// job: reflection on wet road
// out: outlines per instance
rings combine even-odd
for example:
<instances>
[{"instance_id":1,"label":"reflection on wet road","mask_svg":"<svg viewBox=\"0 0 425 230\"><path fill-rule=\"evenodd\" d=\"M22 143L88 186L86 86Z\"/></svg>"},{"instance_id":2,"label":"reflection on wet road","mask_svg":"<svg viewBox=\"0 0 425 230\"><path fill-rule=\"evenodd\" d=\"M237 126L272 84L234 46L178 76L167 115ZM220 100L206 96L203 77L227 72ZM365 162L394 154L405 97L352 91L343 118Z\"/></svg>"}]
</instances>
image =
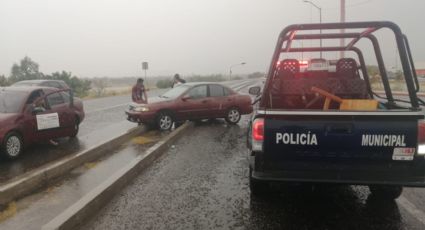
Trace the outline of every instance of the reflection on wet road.
<instances>
[{"instance_id":1,"label":"reflection on wet road","mask_svg":"<svg viewBox=\"0 0 425 230\"><path fill-rule=\"evenodd\" d=\"M148 148L152 146L167 133L162 133L158 131L150 131L134 138L129 142L124 144L108 154L92 162L88 162L77 168L71 171L58 182L53 182L47 186L47 188L26 197L15 202L11 202L5 210L0 211L0 229L26 230L31 229L39 229L57 215L76 202L83 196L91 191L117 171L133 160L138 156L145 153Z\"/></svg>"}]
</instances>

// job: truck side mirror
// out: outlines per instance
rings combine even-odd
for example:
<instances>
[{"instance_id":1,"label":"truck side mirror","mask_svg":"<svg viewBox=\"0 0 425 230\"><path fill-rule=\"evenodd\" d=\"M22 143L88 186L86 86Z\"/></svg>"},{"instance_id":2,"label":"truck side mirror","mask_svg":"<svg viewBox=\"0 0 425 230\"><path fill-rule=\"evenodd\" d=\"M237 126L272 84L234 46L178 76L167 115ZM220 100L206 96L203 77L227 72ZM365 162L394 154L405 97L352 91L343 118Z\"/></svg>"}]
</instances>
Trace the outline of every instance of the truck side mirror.
<instances>
[{"instance_id":1,"label":"truck side mirror","mask_svg":"<svg viewBox=\"0 0 425 230\"><path fill-rule=\"evenodd\" d=\"M261 91L261 87L259 86L253 86L255 87L250 87L249 90L249 94L256 96L257 96L259 95Z\"/></svg>"}]
</instances>

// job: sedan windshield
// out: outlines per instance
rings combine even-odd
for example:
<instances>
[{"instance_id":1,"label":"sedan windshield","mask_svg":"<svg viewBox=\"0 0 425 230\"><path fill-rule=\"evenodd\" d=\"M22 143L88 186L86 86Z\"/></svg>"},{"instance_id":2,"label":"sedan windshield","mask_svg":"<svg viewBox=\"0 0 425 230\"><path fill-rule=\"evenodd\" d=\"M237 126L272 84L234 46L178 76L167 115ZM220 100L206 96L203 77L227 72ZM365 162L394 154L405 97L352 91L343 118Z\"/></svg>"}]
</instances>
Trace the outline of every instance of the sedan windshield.
<instances>
[{"instance_id":1,"label":"sedan windshield","mask_svg":"<svg viewBox=\"0 0 425 230\"><path fill-rule=\"evenodd\" d=\"M179 85L161 95L160 97L166 98L170 98L173 99L178 97L182 94L188 89L191 87L187 85Z\"/></svg>"},{"instance_id":2,"label":"sedan windshield","mask_svg":"<svg viewBox=\"0 0 425 230\"><path fill-rule=\"evenodd\" d=\"M26 92L8 91L0 90L0 113L18 113L26 98L27 94Z\"/></svg>"}]
</instances>

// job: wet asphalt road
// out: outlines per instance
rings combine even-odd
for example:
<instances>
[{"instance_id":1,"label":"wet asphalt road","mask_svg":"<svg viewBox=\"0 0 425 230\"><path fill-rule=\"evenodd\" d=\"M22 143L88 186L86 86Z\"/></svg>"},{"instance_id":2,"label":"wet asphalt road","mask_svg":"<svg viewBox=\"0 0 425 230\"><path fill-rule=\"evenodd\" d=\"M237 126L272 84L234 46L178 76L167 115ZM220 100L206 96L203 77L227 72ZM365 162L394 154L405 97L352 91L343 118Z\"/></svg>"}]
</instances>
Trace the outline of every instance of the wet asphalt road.
<instances>
[{"instance_id":1,"label":"wet asphalt road","mask_svg":"<svg viewBox=\"0 0 425 230\"><path fill-rule=\"evenodd\" d=\"M370 195L368 188L364 186L298 185L271 184L270 194L260 198L252 197L249 191L248 152L246 146L246 133L248 116L244 116L238 126L229 126L221 119L198 124L194 127L159 159L112 199L110 203L85 224L82 229L419 229L425 229L425 189L417 188L405 188L403 195L396 201L384 202Z\"/></svg>"},{"instance_id":2,"label":"wet asphalt road","mask_svg":"<svg viewBox=\"0 0 425 230\"><path fill-rule=\"evenodd\" d=\"M247 125L247 116L236 126L229 126L222 120L202 123L195 126L156 162L121 192L82 229L424 229L425 225L404 206L398 202L382 202L370 196L368 188L360 186L292 185L272 184L270 196L260 198L250 197L248 174L248 154L245 144L245 137ZM407 189L404 196L423 210L424 189Z\"/></svg>"}]
</instances>

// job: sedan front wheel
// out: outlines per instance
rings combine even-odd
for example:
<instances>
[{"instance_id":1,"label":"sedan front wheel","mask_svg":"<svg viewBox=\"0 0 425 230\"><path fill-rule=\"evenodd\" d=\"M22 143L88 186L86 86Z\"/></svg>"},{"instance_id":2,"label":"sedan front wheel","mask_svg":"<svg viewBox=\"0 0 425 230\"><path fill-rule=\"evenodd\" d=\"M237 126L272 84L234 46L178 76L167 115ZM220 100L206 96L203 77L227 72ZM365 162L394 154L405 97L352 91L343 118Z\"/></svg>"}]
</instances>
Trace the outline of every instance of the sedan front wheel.
<instances>
[{"instance_id":1,"label":"sedan front wheel","mask_svg":"<svg viewBox=\"0 0 425 230\"><path fill-rule=\"evenodd\" d=\"M170 130L172 126L173 122L173 119L170 114L166 113L162 113L158 116L157 120L157 124L159 129L162 131Z\"/></svg>"}]
</instances>

